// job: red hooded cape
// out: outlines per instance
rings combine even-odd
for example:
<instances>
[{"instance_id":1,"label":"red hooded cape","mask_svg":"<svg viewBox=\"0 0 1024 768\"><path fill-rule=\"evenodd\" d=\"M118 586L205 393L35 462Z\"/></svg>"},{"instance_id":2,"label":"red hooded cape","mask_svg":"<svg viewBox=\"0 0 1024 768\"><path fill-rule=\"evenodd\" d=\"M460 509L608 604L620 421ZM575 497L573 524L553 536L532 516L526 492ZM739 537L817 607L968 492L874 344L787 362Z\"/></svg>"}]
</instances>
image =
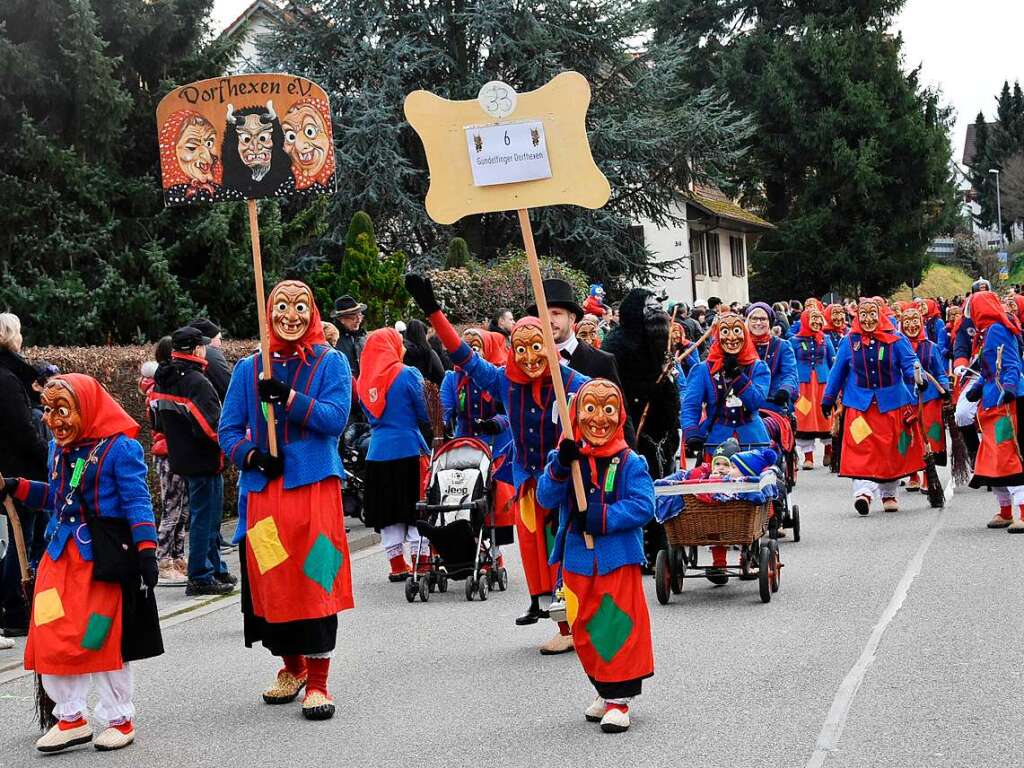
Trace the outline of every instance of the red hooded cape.
<instances>
[{"instance_id":1,"label":"red hooded cape","mask_svg":"<svg viewBox=\"0 0 1024 768\"><path fill-rule=\"evenodd\" d=\"M374 417L380 418L386 406L388 390L403 368L404 346L401 335L393 328L382 328L369 333L360 360L360 375L357 385L357 392L361 402Z\"/></svg>"},{"instance_id":2,"label":"red hooded cape","mask_svg":"<svg viewBox=\"0 0 1024 768\"><path fill-rule=\"evenodd\" d=\"M78 373L61 374L54 379L67 382L73 391L79 406L82 422L82 431L79 440L97 440L122 435L135 439L141 427L125 411L97 380L87 375Z\"/></svg>"},{"instance_id":3,"label":"red hooded cape","mask_svg":"<svg viewBox=\"0 0 1024 768\"><path fill-rule=\"evenodd\" d=\"M998 323L1003 325L1018 336L1022 332L1019 324L1007 315L1004 304L993 291L983 291L974 294L970 297L969 304L970 317L976 329L982 333L994 324Z\"/></svg>"},{"instance_id":4,"label":"red hooded cape","mask_svg":"<svg viewBox=\"0 0 1024 768\"><path fill-rule=\"evenodd\" d=\"M797 335L798 337L813 338L818 345L824 342L824 329L817 332L811 331L810 322L811 310L816 308L810 301L804 306L806 307L802 312L800 318L801 327ZM819 302L817 305L817 310L824 318L824 313Z\"/></svg>"}]
</instances>

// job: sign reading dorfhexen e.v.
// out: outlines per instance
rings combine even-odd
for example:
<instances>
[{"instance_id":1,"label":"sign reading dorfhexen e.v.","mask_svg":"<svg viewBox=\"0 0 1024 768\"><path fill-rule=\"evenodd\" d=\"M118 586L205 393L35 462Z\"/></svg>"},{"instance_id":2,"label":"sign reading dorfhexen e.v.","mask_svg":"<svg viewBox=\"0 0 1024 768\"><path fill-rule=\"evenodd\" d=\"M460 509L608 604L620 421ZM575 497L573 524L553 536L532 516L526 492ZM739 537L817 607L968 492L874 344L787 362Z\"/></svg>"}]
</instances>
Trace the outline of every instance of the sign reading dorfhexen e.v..
<instances>
[{"instance_id":1,"label":"sign reading dorfhexen e.v.","mask_svg":"<svg viewBox=\"0 0 1024 768\"><path fill-rule=\"evenodd\" d=\"M547 152L543 122L531 121L490 126L466 127L466 136L474 182L477 187L545 179L551 177L551 167Z\"/></svg>"},{"instance_id":2,"label":"sign reading dorfhexen e.v.","mask_svg":"<svg viewBox=\"0 0 1024 768\"><path fill-rule=\"evenodd\" d=\"M257 74L215 78L180 86L163 98L157 108L162 184L167 206L286 196L296 193L333 193L335 186L335 159L330 108L326 93L316 84L303 78L284 74Z\"/></svg>"}]
</instances>

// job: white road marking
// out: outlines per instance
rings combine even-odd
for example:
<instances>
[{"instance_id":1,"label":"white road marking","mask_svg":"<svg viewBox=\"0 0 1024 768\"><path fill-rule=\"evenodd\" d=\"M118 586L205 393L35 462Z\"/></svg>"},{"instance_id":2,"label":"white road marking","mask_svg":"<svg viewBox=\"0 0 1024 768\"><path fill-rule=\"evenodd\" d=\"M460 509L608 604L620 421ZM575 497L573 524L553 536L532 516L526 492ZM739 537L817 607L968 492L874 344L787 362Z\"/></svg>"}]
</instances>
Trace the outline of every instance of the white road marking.
<instances>
[{"instance_id":1,"label":"white road marking","mask_svg":"<svg viewBox=\"0 0 1024 768\"><path fill-rule=\"evenodd\" d=\"M886 608L872 632L858 660L846 675L839 687L817 740L815 749L805 768L821 768L828 757L837 750L850 709L869 668L874 661L877 649L886 630L901 608L909 592L911 585L922 569L924 557L943 524L946 506L937 511L935 523L911 559ZM947 502L952 496L953 483L951 478L945 489Z\"/></svg>"}]
</instances>

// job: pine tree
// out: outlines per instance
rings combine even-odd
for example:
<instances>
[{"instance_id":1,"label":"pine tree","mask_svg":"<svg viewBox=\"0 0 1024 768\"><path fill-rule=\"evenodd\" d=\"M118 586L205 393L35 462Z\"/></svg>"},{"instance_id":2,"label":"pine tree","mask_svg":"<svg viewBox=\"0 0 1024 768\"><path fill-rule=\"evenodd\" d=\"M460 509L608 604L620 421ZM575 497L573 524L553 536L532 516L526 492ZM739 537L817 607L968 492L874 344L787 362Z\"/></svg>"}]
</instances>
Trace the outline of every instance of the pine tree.
<instances>
[{"instance_id":1,"label":"pine tree","mask_svg":"<svg viewBox=\"0 0 1024 768\"><path fill-rule=\"evenodd\" d=\"M449 245L445 265L445 269L464 268L470 263L472 257L466 242L462 237L457 237L452 239Z\"/></svg>"}]
</instances>

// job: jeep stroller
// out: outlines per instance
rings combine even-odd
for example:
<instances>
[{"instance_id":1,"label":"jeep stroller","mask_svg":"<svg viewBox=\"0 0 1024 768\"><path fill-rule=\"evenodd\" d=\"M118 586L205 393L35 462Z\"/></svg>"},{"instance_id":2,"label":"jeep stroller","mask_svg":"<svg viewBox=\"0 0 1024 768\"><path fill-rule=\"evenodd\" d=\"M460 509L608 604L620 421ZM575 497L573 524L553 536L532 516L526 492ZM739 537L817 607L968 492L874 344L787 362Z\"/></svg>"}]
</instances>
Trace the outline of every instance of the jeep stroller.
<instances>
[{"instance_id":1,"label":"jeep stroller","mask_svg":"<svg viewBox=\"0 0 1024 768\"><path fill-rule=\"evenodd\" d=\"M433 591L447 592L449 580L466 580L465 592L467 600L472 600L474 595L486 601L489 591L496 586L502 592L508 587L507 570L495 567L491 544L495 541L492 510L493 493L491 452L487 445L474 438L463 437L451 440L436 449L432 457L425 501L418 502L417 508L423 517L417 524L418 533L430 544L413 551L413 572L419 576L406 581L405 596L410 603L418 596L425 603ZM428 559L428 568L420 561Z\"/></svg>"}]
</instances>

